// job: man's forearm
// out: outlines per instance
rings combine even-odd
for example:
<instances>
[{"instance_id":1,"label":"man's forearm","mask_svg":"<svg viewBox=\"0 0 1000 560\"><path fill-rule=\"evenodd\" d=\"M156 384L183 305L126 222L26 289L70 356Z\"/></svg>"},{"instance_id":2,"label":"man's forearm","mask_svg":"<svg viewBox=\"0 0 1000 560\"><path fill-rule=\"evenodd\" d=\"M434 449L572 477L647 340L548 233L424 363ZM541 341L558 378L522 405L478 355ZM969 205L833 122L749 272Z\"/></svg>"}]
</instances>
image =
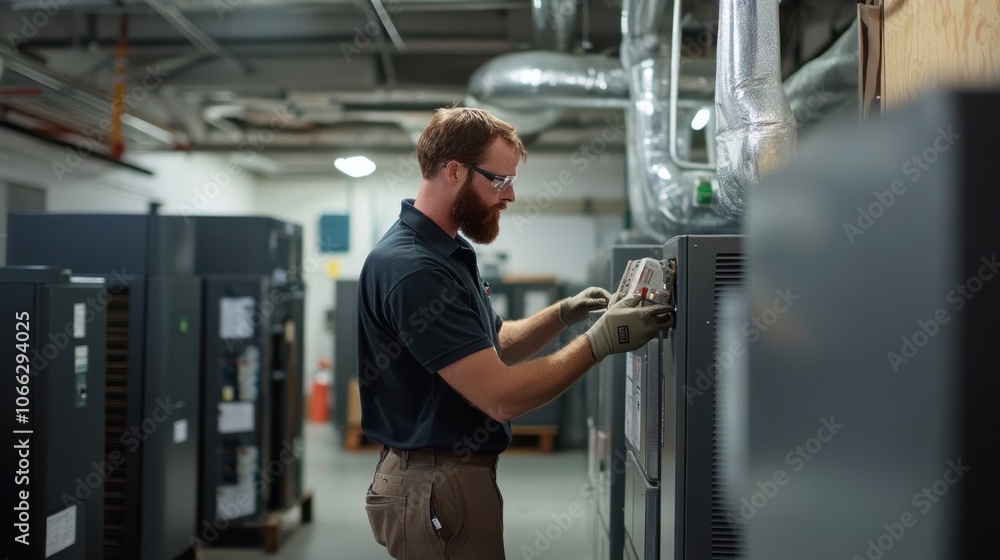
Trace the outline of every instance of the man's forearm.
<instances>
[{"instance_id":1,"label":"man's forearm","mask_svg":"<svg viewBox=\"0 0 1000 560\"><path fill-rule=\"evenodd\" d=\"M544 405L558 397L577 381L592 367L596 364L588 338L581 335L556 353L506 368L506 375L499 381L504 384L499 392L500 398L497 408L501 421L507 421Z\"/></svg>"},{"instance_id":2,"label":"man's forearm","mask_svg":"<svg viewBox=\"0 0 1000 560\"><path fill-rule=\"evenodd\" d=\"M517 364L534 356L556 338L567 326L559 319L559 304L554 304L528 318L514 321L505 321L500 329L501 360L508 366Z\"/></svg>"}]
</instances>

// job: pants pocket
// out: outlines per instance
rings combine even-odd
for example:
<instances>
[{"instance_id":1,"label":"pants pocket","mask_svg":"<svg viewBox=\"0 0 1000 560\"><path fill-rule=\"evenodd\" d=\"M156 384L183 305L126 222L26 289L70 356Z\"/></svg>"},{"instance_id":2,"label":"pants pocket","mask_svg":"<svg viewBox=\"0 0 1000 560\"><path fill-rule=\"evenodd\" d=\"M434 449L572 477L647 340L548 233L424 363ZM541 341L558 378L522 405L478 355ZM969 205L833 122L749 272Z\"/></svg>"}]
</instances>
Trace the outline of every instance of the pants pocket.
<instances>
[{"instance_id":1,"label":"pants pocket","mask_svg":"<svg viewBox=\"0 0 1000 560\"><path fill-rule=\"evenodd\" d=\"M375 539L380 545L385 546L390 556L398 560L405 560L406 545L405 538L406 497L401 497L377 495L367 495L366 500L366 510Z\"/></svg>"}]
</instances>

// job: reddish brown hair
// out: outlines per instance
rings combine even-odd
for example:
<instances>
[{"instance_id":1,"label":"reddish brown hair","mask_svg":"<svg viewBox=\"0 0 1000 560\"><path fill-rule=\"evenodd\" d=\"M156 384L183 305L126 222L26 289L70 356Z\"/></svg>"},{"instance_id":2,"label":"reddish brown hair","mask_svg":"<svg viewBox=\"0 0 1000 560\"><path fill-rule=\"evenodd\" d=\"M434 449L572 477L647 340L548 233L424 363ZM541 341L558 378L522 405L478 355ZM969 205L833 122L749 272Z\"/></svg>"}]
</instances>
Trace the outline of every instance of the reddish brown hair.
<instances>
[{"instance_id":1,"label":"reddish brown hair","mask_svg":"<svg viewBox=\"0 0 1000 560\"><path fill-rule=\"evenodd\" d=\"M470 165L480 165L486 151L496 138L503 138L519 151L522 161L526 161L527 152L514 126L499 119L482 109L454 107L437 110L422 133L417 145L417 155L423 177L428 180L439 171L441 163L453 160Z\"/></svg>"}]
</instances>

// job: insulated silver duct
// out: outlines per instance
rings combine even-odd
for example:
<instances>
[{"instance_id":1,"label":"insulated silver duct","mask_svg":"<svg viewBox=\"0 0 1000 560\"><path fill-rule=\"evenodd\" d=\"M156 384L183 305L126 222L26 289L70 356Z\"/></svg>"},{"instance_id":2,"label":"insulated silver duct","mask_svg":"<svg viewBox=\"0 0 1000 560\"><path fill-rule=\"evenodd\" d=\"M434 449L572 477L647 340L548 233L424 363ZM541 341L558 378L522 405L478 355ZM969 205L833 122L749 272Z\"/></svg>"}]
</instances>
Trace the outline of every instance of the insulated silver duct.
<instances>
[{"instance_id":1,"label":"insulated silver duct","mask_svg":"<svg viewBox=\"0 0 1000 560\"><path fill-rule=\"evenodd\" d=\"M711 111L711 102L677 101L678 91L671 91L672 84L681 90L679 50L680 6L669 0L625 0L623 7L621 58L629 76L631 102L627 112L627 138L628 196L634 226L647 235L662 240L684 233L717 233L735 229L735 224L717 215L709 203L716 176L709 152L709 162L700 164L691 163L691 144L684 136L690 136L692 118L701 110ZM707 188L709 199L698 195Z\"/></svg>"},{"instance_id":2,"label":"insulated silver duct","mask_svg":"<svg viewBox=\"0 0 1000 560\"><path fill-rule=\"evenodd\" d=\"M543 51L529 51L502 55L491 60L476 70L470 78L469 94L484 103L510 110L531 110L541 108L624 108L628 103L628 84L624 70L618 60L599 55L580 55Z\"/></svg>"},{"instance_id":3,"label":"insulated silver duct","mask_svg":"<svg viewBox=\"0 0 1000 560\"><path fill-rule=\"evenodd\" d=\"M859 105L858 101L859 95L859 24L857 19L828 50L805 65L785 81L784 89L789 99L791 109L798 123L798 136L803 137L827 117L833 115L841 115L857 121Z\"/></svg>"},{"instance_id":4,"label":"insulated silver duct","mask_svg":"<svg viewBox=\"0 0 1000 560\"><path fill-rule=\"evenodd\" d=\"M504 55L493 59L476 70L470 78L468 105L488 108L495 116L513 124L521 134L532 134L547 129L556 123L567 108L624 108L628 103L628 87L625 73L618 61L599 55L580 55L543 51L529 51Z\"/></svg>"},{"instance_id":5,"label":"insulated silver duct","mask_svg":"<svg viewBox=\"0 0 1000 560\"><path fill-rule=\"evenodd\" d=\"M532 15L535 31L535 48L539 49L565 52L569 50L577 12L577 0L532 0Z\"/></svg>"},{"instance_id":6,"label":"insulated silver duct","mask_svg":"<svg viewBox=\"0 0 1000 560\"><path fill-rule=\"evenodd\" d=\"M778 0L720 0L716 91L717 147L719 191L719 210L725 216L741 221L745 216L744 199L747 188L759 182L761 176L785 167L794 156L796 144L796 121L781 82Z\"/></svg>"}]
</instances>

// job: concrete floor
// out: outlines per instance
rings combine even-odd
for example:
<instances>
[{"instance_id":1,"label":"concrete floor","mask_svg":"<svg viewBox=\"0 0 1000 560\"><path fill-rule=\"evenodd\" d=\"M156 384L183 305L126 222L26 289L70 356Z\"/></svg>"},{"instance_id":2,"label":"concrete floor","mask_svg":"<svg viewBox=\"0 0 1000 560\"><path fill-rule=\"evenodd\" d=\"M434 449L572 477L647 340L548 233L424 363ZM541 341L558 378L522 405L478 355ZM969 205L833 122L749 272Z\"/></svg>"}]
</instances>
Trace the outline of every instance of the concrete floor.
<instances>
[{"instance_id":1,"label":"concrete floor","mask_svg":"<svg viewBox=\"0 0 1000 560\"><path fill-rule=\"evenodd\" d=\"M592 515L587 497L586 454L582 451L549 454L505 453L501 458L498 470L498 481L505 500L505 547L508 560L523 560L539 558L546 560L588 560L592 557L590 544ZM342 448L339 434L329 424L306 424L306 485L315 491L314 523L302 527L289 536L278 555L267 555L258 549L206 548L204 560L381 560L389 557L373 539L364 509L364 496L378 458L375 452L346 453Z\"/></svg>"}]
</instances>

